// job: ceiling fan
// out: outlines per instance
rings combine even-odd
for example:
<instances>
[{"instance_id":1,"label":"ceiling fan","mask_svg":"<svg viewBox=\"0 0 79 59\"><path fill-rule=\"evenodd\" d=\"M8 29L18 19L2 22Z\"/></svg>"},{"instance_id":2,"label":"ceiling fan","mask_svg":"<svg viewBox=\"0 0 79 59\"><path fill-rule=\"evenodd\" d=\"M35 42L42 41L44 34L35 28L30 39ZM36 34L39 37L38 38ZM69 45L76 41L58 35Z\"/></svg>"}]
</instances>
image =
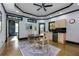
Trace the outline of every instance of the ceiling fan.
<instances>
[{"instance_id":1,"label":"ceiling fan","mask_svg":"<svg viewBox=\"0 0 79 59\"><path fill-rule=\"evenodd\" d=\"M42 5L41 5L34 3L33 5L40 7L36 10L38 11L43 8L45 12L46 10L47 12L46 7L52 7L54 5L46 5L46 3L42 3Z\"/></svg>"}]
</instances>

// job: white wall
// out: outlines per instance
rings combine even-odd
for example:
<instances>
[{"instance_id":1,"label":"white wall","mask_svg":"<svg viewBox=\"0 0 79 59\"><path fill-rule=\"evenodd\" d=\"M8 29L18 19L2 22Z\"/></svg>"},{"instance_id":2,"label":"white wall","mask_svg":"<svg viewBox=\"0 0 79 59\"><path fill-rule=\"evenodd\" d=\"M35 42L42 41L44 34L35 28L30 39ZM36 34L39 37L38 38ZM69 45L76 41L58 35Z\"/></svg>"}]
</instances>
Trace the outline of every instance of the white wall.
<instances>
[{"instance_id":1,"label":"white wall","mask_svg":"<svg viewBox=\"0 0 79 59\"><path fill-rule=\"evenodd\" d=\"M4 43L6 38L6 33L5 35L6 31L6 15L3 8L1 4L0 5L0 10L2 13L2 31L0 33L0 49Z\"/></svg>"},{"instance_id":2,"label":"white wall","mask_svg":"<svg viewBox=\"0 0 79 59\"><path fill-rule=\"evenodd\" d=\"M34 33L34 23L27 22L27 19L29 18L23 18L23 20L19 22L19 32L20 30L19 34L19 38L23 38L28 36L30 34ZM26 29L26 27L28 24L32 24L32 28L33 26L32 30Z\"/></svg>"},{"instance_id":3,"label":"white wall","mask_svg":"<svg viewBox=\"0 0 79 59\"><path fill-rule=\"evenodd\" d=\"M69 14L58 17L51 19L50 20L50 21L54 21L58 20L65 19L67 20L66 25L67 31L66 36L66 40L79 43L79 11ZM72 19L75 19L77 21L73 24L70 24L69 21L70 20Z\"/></svg>"},{"instance_id":4,"label":"white wall","mask_svg":"<svg viewBox=\"0 0 79 59\"><path fill-rule=\"evenodd\" d=\"M23 38L28 36L30 34L39 34L39 23L45 23L46 25L45 29L46 29L47 32L48 30L48 20L37 20L37 23L33 23L27 22L27 19L29 18L23 18L22 22L21 20L19 24L20 28L19 26L20 29L18 30L20 31L19 34L19 38ZM33 29L31 30L26 29L26 24L32 24ZM34 31L34 27L36 24L37 30L38 31Z\"/></svg>"}]
</instances>

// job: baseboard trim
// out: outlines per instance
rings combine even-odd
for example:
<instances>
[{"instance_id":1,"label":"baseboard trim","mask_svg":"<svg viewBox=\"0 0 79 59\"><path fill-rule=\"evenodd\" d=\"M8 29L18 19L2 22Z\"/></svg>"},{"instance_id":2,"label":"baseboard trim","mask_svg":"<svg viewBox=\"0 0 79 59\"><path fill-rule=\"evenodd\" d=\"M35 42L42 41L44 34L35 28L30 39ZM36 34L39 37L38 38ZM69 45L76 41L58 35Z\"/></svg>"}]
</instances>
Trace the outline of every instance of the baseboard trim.
<instances>
[{"instance_id":1,"label":"baseboard trim","mask_svg":"<svg viewBox=\"0 0 79 59\"><path fill-rule=\"evenodd\" d=\"M79 43L70 41L66 40L66 42L70 43L79 45Z\"/></svg>"},{"instance_id":2,"label":"baseboard trim","mask_svg":"<svg viewBox=\"0 0 79 59\"><path fill-rule=\"evenodd\" d=\"M28 39L27 37L22 37L24 38L19 38L19 40Z\"/></svg>"},{"instance_id":3,"label":"baseboard trim","mask_svg":"<svg viewBox=\"0 0 79 59\"><path fill-rule=\"evenodd\" d=\"M7 40L7 38L5 41L6 44Z\"/></svg>"}]
</instances>

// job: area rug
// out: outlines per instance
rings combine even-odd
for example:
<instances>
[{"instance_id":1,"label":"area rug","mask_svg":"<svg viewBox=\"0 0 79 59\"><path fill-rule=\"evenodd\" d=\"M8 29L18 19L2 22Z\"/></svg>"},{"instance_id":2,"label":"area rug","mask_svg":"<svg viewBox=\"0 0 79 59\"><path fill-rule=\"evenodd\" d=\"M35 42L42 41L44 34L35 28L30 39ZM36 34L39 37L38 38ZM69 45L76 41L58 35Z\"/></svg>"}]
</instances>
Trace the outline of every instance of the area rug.
<instances>
[{"instance_id":1,"label":"area rug","mask_svg":"<svg viewBox=\"0 0 79 59\"><path fill-rule=\"evenodd\" d=\"M19 41L19 48L23 56L56 56L59 52L61 49L51 45L48 46L49 50L48 48L48 52L46 51L41 50L34 48L30 47L33 45L31 44L30 43L25 41L21 41L20 43Z\"/></svg>"}]
</instances>

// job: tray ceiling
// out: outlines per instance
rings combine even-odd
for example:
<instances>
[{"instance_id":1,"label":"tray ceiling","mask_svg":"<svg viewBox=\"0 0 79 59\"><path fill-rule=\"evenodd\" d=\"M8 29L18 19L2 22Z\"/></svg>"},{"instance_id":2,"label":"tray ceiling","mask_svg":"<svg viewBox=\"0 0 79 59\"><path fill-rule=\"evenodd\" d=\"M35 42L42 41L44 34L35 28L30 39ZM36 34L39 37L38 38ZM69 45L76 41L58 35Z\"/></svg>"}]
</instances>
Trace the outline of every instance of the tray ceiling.
<instances>
[{"instance_id":1,"label":"tray ceiling","mask_svg":"<svg viewBox=\"0 0 79 59\"><path fill-rule=\"evenodd\" d=\"M49 17L52 17L55 16L55 13L56 15L59 14L58 12L63 11L65 12L64 10L66 10L67 9L68 12L68 8L70 11L71 9L73 10L73 9L77 9L78 6L75 5L70 3L4 3L3 5L4 5L5 8L8 13L20 14L19 15L22 15L27 17L31 17L31 18L42 18L42 19L49 18ZM18 10L19 12L17 12ZM36 4L36 5L35 4ZM76 6L76 7L75 6ZM70 8L70 9L69 8ZM38 10L39 9L39 10Z\"/></svg>"},{"instance_id":2,"label":"tray ceiling","mask_svg":"<svg viewBox=\"0 0 79 59\"><path fill-rule=\"evenodd\" d=\"M51 7L47 7L45 8L46 10L45 12L44 8L39 9L41 10L36 10L40 8L39 6L35 6L34 4L30 3L16 3L16 6L19 8L24 12L28 14L30 14L42 17L43 16L48 15L53 12L57 10L61 9L70 5L69 3L62 3L64 4L58 3L47 3L44 5L53 5ZM38 3L36 4L42 6L42 3Z\"/></svg>"}]
</instances>

